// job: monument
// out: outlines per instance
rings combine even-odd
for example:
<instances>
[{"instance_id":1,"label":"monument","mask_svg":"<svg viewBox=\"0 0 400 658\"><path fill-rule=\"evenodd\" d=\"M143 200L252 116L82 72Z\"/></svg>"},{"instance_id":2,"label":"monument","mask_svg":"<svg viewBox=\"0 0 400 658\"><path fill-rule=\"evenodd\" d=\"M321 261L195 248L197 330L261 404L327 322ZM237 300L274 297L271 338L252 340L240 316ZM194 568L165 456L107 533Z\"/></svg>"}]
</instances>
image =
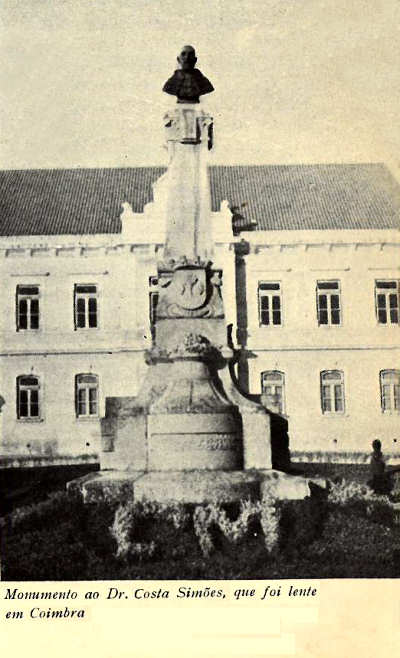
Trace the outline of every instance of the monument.
<instances>
[{"instance_id":1,"label":"monument","mask_svg":"<svg viewBox=\"0 0 400 658\"><path fill-rule=\"evenodd\" d=\"M213 144L213 118L199 104L199 96L214 91L211 83L195 68L196 56L192 46L185 46L178 57L181 67L164 85L164 91L177 96L177 105L163 117L169 156L169 168L157 185L163 189L162 199L155 198L154 204L163 203L166 220L166 237L163 254L157 264L159 293L152 347L146 355L148 369L138 395L131 398L107 398L105 418L101 420L103 446L100 474L92 474L69 485L79 487L88 499L102 495L114 497L130 496L162 502L200 503L209 501L230 502L249 497L261 497L265 486L279 488L291 477L271 469L270 416L262 405L246 398L237 390L228 370L233 354L227 343L223 296L223 274L213 266L214 242L212 232L210 193L207 171L207 155ZM304 483L304 496L309 491Z\"/></svg>"}]
</instances>

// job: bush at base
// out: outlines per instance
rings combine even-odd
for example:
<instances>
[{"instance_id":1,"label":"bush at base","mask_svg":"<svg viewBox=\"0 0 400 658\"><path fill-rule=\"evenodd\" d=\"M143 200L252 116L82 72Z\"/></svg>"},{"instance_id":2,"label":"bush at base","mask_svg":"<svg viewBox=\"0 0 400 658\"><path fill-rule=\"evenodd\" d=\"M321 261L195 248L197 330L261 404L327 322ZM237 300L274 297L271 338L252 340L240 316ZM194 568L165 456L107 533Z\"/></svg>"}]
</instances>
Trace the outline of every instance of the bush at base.
<instances>
[{"instance_id":1,"label":"bush at base","mask_svg":"<svg viewBox=\"0 0 400 658\"><path fill-rule=\"evenodd\" d=\"M263 505L246 501L239 506L162 506L151 503L129 503L120 506L103 503L84 505L81 499L61 492L52 495L44 502L17 510L6 518L2 525L2 580L178 579L239 579L381 577L400 577L400 529L389 501L356 487L335 485L327 498L316 495L301 501L270 501Z\"/></svg>"}]
</instances>

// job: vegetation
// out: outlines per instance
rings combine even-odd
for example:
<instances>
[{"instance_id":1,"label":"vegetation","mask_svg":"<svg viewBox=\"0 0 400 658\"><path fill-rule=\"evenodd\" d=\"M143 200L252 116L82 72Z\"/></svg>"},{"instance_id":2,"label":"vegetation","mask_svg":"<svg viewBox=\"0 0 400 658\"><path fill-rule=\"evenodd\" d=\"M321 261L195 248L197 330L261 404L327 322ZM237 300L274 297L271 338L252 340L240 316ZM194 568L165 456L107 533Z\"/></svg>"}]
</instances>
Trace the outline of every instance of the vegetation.
<instances>
[{"instance_id":1,"label":"vegetation","mask_svg":"<svg viewBox=\"0 0 400 658\"><path fill-rule=\"evenodd\" d=\"M46 501L17 509L2 521L2 580L174 579L231 579L400 577L400 529L393 506L387 497L374 495L371 490L358 484L341 482L331 485L329 496L317 487L307 499L298 501L242 501L241 505L163 506L147 502L130 502L120 505L102 502L85 505L80 497L62 492L52 493Z\"/></svg>"}]
</instances>

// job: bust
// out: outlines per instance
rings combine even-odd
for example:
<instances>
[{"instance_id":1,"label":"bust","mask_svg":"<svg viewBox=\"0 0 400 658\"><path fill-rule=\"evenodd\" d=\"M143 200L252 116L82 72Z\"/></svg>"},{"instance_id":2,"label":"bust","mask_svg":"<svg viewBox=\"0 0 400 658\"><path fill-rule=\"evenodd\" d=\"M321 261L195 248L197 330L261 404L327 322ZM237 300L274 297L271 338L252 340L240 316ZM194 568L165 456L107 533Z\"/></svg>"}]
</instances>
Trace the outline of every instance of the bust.
<instances>
[{"instance_id":1,"label":"bust","mask_svg":"<svg viewBox=\"0 0 400 658\"><path fill-rule=\"evenodd\" d=\"M164 85L163 91L169 94L177 96L177 103L199 103L199 96L212 92L214 89L210 82L198 69L194 68L197 61L195 50L192 46L186 44L182 49L177 58L180 68L176 70L172 77L170 77Z\"/></svg>"}]
</instances>

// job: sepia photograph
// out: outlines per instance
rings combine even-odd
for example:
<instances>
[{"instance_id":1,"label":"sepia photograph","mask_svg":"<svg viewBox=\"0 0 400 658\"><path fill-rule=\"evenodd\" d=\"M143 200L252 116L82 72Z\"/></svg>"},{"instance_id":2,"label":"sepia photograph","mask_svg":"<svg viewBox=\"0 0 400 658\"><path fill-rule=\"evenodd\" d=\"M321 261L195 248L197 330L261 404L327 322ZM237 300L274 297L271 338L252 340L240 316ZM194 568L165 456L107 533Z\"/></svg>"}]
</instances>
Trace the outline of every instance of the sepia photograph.
<instances>
[{"instance_id":1,"label":"sepia photograph","mask_svg":"<svg viewBox=\"0 0 400 658\"><path fill-rule=\"evenodd\" d=\"M120 0L3 0L1 11L0 265L1 269L0 360L0 482L1 580L21 586L29 581L291 581L311 579L298 595L308 597L314 579L397 579L400 575L400 131L399 2L286 0L216 2ZM180 596L201 598L206 590L195 583ZM150 599L159 586L140 586Z\"/></svg>"}]
</instances>

